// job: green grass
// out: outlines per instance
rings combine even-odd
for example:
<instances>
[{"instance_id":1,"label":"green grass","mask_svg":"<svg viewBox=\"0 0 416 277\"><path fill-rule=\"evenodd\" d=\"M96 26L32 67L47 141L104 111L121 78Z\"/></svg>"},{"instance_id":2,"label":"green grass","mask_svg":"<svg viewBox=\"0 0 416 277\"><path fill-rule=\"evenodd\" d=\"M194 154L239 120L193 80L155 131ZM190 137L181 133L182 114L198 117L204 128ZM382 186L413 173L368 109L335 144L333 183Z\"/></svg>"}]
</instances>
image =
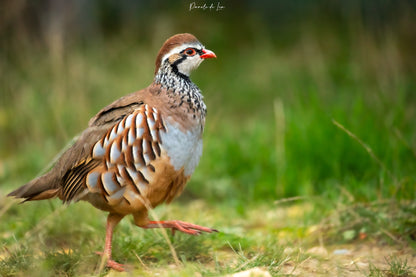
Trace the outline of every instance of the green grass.
<instances>
[{"instance_id":1,"label":"green grass","mask_svg":"<svg viewBox=\"0 0 416 277\"><path fill-rule=\"evenodd\" d=\"M398 258L393 256L390 256L386 258L387 265L388 263L388 268L383 270L373 265L370 265L370 270L368 276L373 277L386 277L384 276L393 277L402 277L413 276L410 268L407 263L407 260L403 260L399 259Z\"/></svg>"},{"instance_id":2,"label":"green grass","mask_svg":"<svg viewBox=\"0 0 416 277\"><path fill-rule=\"evenodd\" d=\"M157 207L156 212L161 219L178 219L218 228L220 233L194 237L178 234L169 237L181 264L176 264L166 240L158 230L141 230L133 225L129 217L123 220L117 228L114 240L114 259L127 264L132 274L144 276L195 276L196 271L202 276L220 276L258 267L270 272L274 276L290 276L300 270L304 274L316 270L328 273L325 268L348 270L334 263L337 258L331 251L345 245L377 245L415 251L416 221L416 130L413 123L416 116L415 73L404 65L406 57L399 55L401 38L390 31L381 41L364 29L342 35L335 33L316 36L306 29L290 47L278 46L264 34L258 33L259 44L249 41L242 46L208 32L209 41L197 34L207 47L217 53L218 59L205 62L192 77L203 91L208 108L202 160L183 195L173 205ZM153 61L157 49L153 46L121 36L80 43L67 43L62 49L51 41L35 41L29 46L13 38L0 64L0 185L0 276L104 276L108 271L99 272L100 258L93 252L101 251L104 243L105 214L84 202L64 207L56 200L16 205L4 195L39 174L72 137L84 129L88 120L102 107L121 96L146 86L152 81ZM377 276L415 276L414 260L384 258L389 254L383 253L382 263L389 269L368 263L362 275ZM329 256L320 256L307 250L319 245L328 250ZM280 203L276 200L294 196Z\"/></svg>"}]
</instances>

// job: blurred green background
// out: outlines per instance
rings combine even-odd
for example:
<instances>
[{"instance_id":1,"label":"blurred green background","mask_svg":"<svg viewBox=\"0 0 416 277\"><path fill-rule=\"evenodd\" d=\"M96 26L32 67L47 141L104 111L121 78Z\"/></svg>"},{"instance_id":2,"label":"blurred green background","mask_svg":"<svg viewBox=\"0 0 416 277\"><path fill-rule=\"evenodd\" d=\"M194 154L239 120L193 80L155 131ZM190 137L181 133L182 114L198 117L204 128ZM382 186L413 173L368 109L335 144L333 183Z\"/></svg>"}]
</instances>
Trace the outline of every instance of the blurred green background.
<instances>
[{"instance_id":1,"label":"blurred green background","mask_svg":"<svg viewBox=\"0 0 416 277\"><path fill-rule=\"evenodd\" d=\"M226 202L240 206L247 203L270 202L284 197L321 195L335 199L342 190L363 201L386 198L414 200L416 195L416 47L416 1L338 1L330 0L308 1L194 1L198 5L219 3L224 9L190 9L191 1L42 1L8 0L0 3L0 189L3 194L36 176L72 138L86 127L88 121L101 107L126 94L145 87L152 82L155 57L164 40L175 33L190 32L217 55L218 59L207 61L190 77L204 92L208 112L202 160L181 200L201 198L214 202Z\"/></svg>"}]
</instances>

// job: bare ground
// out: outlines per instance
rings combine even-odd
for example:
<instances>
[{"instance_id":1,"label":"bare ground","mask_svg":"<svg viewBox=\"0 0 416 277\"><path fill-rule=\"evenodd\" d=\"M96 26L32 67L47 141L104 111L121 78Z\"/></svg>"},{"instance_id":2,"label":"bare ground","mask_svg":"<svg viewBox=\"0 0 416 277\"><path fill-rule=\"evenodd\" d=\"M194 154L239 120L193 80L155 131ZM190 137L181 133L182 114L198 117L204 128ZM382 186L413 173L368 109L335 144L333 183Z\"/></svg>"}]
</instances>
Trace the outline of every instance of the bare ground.
<instances>
[{"instance_id":1,"label":"bare ground","mask_svg":"<svg viewBox=\"0 0 416 277\"><path fill-rule=\"evenodd\" d=\"M409 247L397 245L392 246L388 245L382 246L378 245L374 242L358 242L353 244L340 245L328 247L313 247L305 252L311 255L300 263L296 264L290 260L284 264L281 273L293 276L367 276L372 272L380 272L384 276L396 276L388 274L392 269L392 264L396 263L399 267L407 264L407 275L402 276L416 276L416 252ZM284 250L290 252L291 249Z\"/></svg>"}]
</instances>

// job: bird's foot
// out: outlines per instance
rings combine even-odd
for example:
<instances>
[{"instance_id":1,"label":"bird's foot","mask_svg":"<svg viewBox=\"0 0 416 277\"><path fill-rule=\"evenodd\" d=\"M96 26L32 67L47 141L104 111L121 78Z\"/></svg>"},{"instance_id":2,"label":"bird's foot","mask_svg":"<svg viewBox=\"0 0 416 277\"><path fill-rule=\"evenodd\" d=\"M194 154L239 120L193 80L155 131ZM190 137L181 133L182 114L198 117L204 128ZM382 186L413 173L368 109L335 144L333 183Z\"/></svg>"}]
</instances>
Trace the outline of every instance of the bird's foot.
<instances>
[{"instance_id":1,"label":"bird's foot","mask_svg":"<svg viewBox=\"0 0 416 277\"><path fill-rule=\"evenodd\" d=\"M113 269L120 272L124 272L125 270L124 265L119 263L115 261L110 258L108 260L107 258L106 267ZM95 252L95 253L101 256L104 256L103 252L97 252L99 251Z\"/></svg>"},{"instance_id":2,"label":"bird's foot","mask_svg":"<svg viewBox=\"0 0 416 277\"><path fill-rule=\"evenodd\" d=\"M175 220L172 220L168 221L151 221L145 226L142 228L171 228L173 234L177 231L192 235L199 235L205 232L207 233L218 232L218 230L193 224L186 222Z\"/></svg>"},{"instance_id":3,"label":"bird's foot","mask_svg":"<svg viewBox=\"0 0 416 277\"><path fill-rule=\"evenodd\" d=\"M115 270L120 272L124 272L125 270L124 265L116 262L113 260L107 260L107 264L106 265L107 267Z\"/></svg>"}]
</instances>

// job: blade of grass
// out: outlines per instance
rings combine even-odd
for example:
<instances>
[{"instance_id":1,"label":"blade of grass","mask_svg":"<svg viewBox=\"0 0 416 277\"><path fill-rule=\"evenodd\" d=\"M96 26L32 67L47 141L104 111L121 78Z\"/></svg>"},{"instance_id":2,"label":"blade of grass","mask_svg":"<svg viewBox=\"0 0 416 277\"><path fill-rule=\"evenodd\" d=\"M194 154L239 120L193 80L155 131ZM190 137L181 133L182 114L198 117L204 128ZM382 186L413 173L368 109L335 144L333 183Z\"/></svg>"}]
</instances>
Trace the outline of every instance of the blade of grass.
<instances>
[{"instance_id":1,"label":"blade of grass","mask_svg":"<svg viewBox=\"0 0 416 277\"><path fill-rule=\"evenodd\" d=\"M332 119L332 123L336 126L343 131L353 139L359 143L367 152L374 161L376 161L379 166L391 176L393 177L393 175L391 172L380 159L379 159L371 148L353 133L350 131L345 127L334 119Z\"/></svg>"},{"instance_id":2,"label":"blade of grass","mask_svg":"<svg viewBox=\"0 0 416 277\"><path fill-rule=\"evenodd\" d=\"M165 228L159 223L160 221L160 219L153 209L150 202L147 198L139 196L141 201L154 219L157 221L162 233L162 234L168 245L175 263L178 267L182 264L181 263L179 259L175 249L167 234L167 232Z\"/></svg>"},{"instance_id":3,"label":"blade of grass","mask_svg":"<svg viewBox=\"0 0 416 277\"><path fill-rule=\"evenodd\" d=\"M354 140L358 142L366 151L373 160L380 166L382 170L388 174L392 179L394 184L398 183L395 177L392 173L381 160L374 152L370 146L369 146L365 143L356 135L349 130L344 126L338 122L334 119L332 119L332 123L336 126L343 131ZM382 181L381 179L379 187L379 192L383 191L384 183L383 179Z\"/></svg>"}]
</instances>

